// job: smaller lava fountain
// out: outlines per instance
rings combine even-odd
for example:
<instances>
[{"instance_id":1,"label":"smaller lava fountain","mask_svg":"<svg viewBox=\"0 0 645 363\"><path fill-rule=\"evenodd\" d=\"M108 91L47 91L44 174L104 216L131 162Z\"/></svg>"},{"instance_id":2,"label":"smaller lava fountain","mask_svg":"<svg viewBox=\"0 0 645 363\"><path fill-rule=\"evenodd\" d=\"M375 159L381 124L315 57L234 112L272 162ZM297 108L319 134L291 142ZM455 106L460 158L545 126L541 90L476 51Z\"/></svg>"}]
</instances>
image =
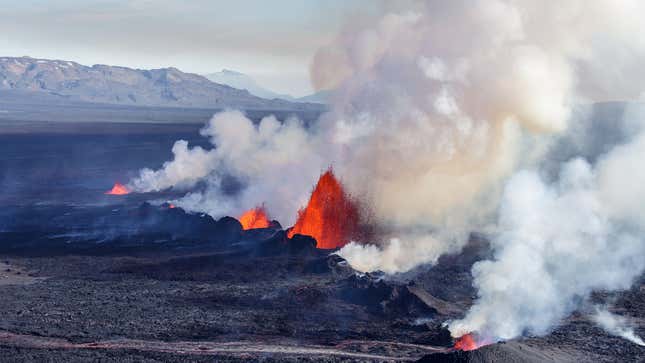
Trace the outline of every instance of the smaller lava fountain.
<instances>
[{"instance_id":1,"label":"smaller lava fountain","mask_svg":"<svg viewBox=\"0 0 645 363\"><path fill-rule=\"evenodd\" d=\"M126 195L130 193L130 192L127 187L123 185L118 182L115 182L115 183L111 190L105 192L104 194L109 195Z\"/></svg>"},{"instance_id":2,"label":"smaller lava fountain","mask_svg":"<svg viewBox=\"0 0 645 363\"><path fill-rule=\"evenodd\" d=\"M486 345L491 344L488 340L478 341L473 333L469 333L462 336L455 341L454 347L456 350L469 351L475 350L481 347Z\"/></svg>"},{"instance_id":3,"label":"smaller lava fountain","mask_svg":"<svg viewBox=\"0 0 645 363\"><path fill-rule=\"evenodd\" d=\"M238 219L242 225L243 229L245 230L261 228L267 228L271 225L264 206L259 206L243 213Z\"/></svg>"},{"instance_id":4,"label":"smaller lava fountain","mask_svg":"<svg viewBox=\"0 0 645 363\"><path fill-rule=\"evenodd\" d=\"M312 193L307 206L299 211L296 223L288 233L288 237L292 237L296 234L308 235L316 239L318 249L333 249L342 247L359 234L359 210L356 204L345 192L342 185L337 179L330 168L320 176L319 180Z\"/></svg>"}]
</instances>

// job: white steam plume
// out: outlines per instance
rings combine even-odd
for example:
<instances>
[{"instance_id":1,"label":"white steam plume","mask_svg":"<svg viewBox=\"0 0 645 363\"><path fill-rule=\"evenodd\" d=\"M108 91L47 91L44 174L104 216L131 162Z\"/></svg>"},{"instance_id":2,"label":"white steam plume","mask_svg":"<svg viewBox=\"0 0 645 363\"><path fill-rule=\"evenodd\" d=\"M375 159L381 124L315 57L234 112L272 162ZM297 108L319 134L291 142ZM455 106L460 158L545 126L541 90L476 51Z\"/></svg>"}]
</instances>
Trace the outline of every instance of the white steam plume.
<instances>
[{"instance_id":1,"label":"white steam plume","mask_svg":"<svg viewBox=\"0 0 645 363\"><path fill-rule=\"evenodd\" d=\"M312 153L315 142L306 132L297 119L290 119L282 123L272 116L263 118L257 126L240 111L227 111L216 114L201 131L202 136L209 138L214 147L210 150L205 150L200 147L188 148L184 140L177 141L173 147L174 159L164 164L160 170L143 169L138 177L128 183L132 190L142 192L162 190L170 187L179 188L191 188L198 182L206 183L206 190L190 192L175 204L189 211L205 212L215 217L226 215L239 216L243 211L264 203L270 207L271 216L286 223L293 222L295 211L307 200L309 191L323 167L322 156ZM224 184L231 175L241 190L228 191Z\"/></svg>"},{"instance_id":2,"label":"white steam plume","mask_svg":"<svg viewBox=\"0 0 645 363\"><path fill-rule=\"evenodd\" d=\"M336 142L344 146L336 165L353 194L368 200L380 222L393 225L401 241L415 237L421 225L433 235L425 241L439 240L443 243L400 243L395 249L385 245L381 252L359 245L348 246L339 253L358 269L385 269L404 272L412 266L407 261L432 262L440 255L462 245L471 230L481 230L493 222L501 183L519 167L529 166L542 159L552 135L565 132L575 102L639 97L644 74L637 65L645 59L644 26L633 14L645 10L645 4L637 1L569 1L565 4L523 1L426 1L418 13L388 14L372 28L347 30L330 46L320 51L313 65L314 81L323 86L340 85L333 111L326 119L334 132ZM372 260L389 261L387 265L364 264L368 254ZM398 265L392 261L406 261Z\"/></svg>"},{"instance_id":3,"label":"white steam plume","mask_svg":"<svg viewBox=\"0 0 645 363\"><path fill-rule=\"evenodd\" d=\"M338 254L346 258L353 268L358 271L366 272L378 270L391 274L412 269L429 261L434 261L439 258L441 254L452 251L457 252L459 246L455 244L450 245L447 243L436 239L429 234L412 235L406 234L406 239L395 238L391 238L385 246L381 248L371 244L366 244L350 243L341 249ZM410 251L416 251L410 255Z\"/></svg>"},{"instance_id":4,"label":"white steam plume","mask_svg":"<svg viewBox=\"0 0 645 363\"><path fill-rule=\"evenodd\" d=\"M462 320L451 322L449 328L454 337L473 332L496 339L510 339L526 333L541 335L549 332L552 327L576 308L594 290L613 290L626 289L645 269L645 217L636 205L645 195L645 172L635 167L645 153L645 134L641 134L628 144L616 147L600 160L594 169L583 159L575 159L564 165L557 183L549 186L536 172L524 171L515 175L507 184L500 207L499 233L491 240L496 255L492 261L477 262L473 267L474 283L479 292L476 303Z\"/></svg>"},{"instance_id":5,"label":"white steam plume","mask_svg":"<svg viewBox=\"0 0 645 363\"><path fill-rule=\"evenodd\" d=\"M160 191L171 187L190 188L213 171L216 161L214 152L205 150L199 146L191 149L188 148L188 142L184 140L177 140L171 149L174 156L173 160L165 163L160 170L154 171L148 168L141 169L139 177L131 181L128 185L129 189L134 191L143 192Z\"/></svg>"},{"instance_id":6,"label":"white steam plume","mask_svg":"<svg viewBox=\"0 0 645 363\"><path fill-rule=\"evenodd\" d=\"M640 346L645 346L645 341L636 334L625 317L613 314L606 309L596 306L595 312L592 316L592 320L608 333L621 337L634 343Z\"/></svg>"}]
</instances>

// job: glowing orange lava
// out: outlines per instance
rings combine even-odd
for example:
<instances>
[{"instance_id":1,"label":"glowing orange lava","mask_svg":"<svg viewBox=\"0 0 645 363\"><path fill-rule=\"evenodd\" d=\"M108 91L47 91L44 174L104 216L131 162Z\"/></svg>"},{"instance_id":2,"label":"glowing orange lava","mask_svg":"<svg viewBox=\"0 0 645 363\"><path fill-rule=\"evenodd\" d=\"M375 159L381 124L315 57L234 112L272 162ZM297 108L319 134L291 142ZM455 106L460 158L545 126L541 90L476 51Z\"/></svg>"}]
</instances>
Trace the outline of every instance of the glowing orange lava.
<instances>
[{"instance_id":1,"label":"glowing orange lava","mask_svg":"<svg viewBox=\"0 0 645 363\"><path fill-rule=\"evenodd\" d=\"M116 182L111 190L105 192L105 194L110 195L125 195L130 193L130 191L123 185L117 182Z\"/></svg>"},{"instance_id":2,"label":"glowing orange lava","mask_svg":"<svg viewBox=\"0 0 645 363\"><path fill-rule=\"evenodd\" d=\"M269 227L270 223L265 209L263 206L259 206L243 213L238 219L242 225L244 230L260 228L265 228Z\"/></svg>"},{"instance_id":3,"label":"glowing orange lava","mask_svg":"<svg viewBox=\"0 0 645 363\"><path fill-rule=\"evenodd\" d=\"M461 337L455 342L454 347L455 349L460 350L468 351L473 350L477 348L477 345L474 339L471 334L466 334Z\"/></svg>"},{"instance_id":4,"label":"glowing orange lava","mask_svg":"<svg viewBox=\"0 0 645 363\"><path fill-rule=\"evenodd\" d=\"M296 223L287 235L291 238L296 234L309 235L316 239L318 249L333 249L342 247L349 242L351 238L357 237L358 233L359 213L358 207L345 192L342 185L336 178L331 169L321 175L319 180L312 193L307 206L299 211Z\"/></svg>"},{"instance_id":5,"label":"glowing orange lava","mask_svg":"<svg viewBox=\"0 0 645 363\"><path fill-rule=\"evenodd\" d=\"M481 347L493 343L488 340L478 341L472 333L470 333L462 336L455 342L454 347L456 350L469 351L477 349Z\"/></svg>"},{"instance_id":6,"label":"glowing orange lava","mask_svg":"<svg viewBox=\"0 0 645 363\"><path fill-rule=\"evenodd\" d=\"M168 208L171 209L177 208L176 207L174 204L170 203L169 202Z\"/></svg>"}]
</instances>

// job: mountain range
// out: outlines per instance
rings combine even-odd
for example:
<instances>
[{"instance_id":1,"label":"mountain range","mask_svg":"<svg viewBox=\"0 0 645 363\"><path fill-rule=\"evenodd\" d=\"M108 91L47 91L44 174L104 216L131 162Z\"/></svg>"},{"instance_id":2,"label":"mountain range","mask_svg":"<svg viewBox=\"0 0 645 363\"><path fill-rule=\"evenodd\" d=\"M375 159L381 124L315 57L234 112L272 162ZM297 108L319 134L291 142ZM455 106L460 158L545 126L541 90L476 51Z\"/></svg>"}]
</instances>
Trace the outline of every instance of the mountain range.
<instances>
[{"instance_id":1,"label":"mountain range","mask_svg":"<svg viewBox=\"0 0 645 363\"><path fill-rule=\"evenodd\" d=\"M243 73L225 69L222 71L205 75L205 77L214 82L230 86L239 89L247 90L250 94L267 99L280 99L293 102L308 102L324 104L328 102L329 91L320 91L313 94L298 98L292 96L287 94L281 94L270 90L260 85L251 77Z\"/></svg>"},{"instance_id":2,"label":"mountain range","mask_svg":"<svg viewBox=\"0 0 645 363\"><path fill-rule=\"evenodd\" d=\"M101 65L86 66L70 61L39 59L28 57L0 57L0 92L16 91L23 97L47 95L47 97L72 101L139 106L203 108L239 108L247 110L281 110L298 111L321 110L326 106L316 103L292 102L277 98L267 99L256 96L245 90L214 82L201 75L183 72L175 68L166 68L145 70L117 66Z\"/></svg>"}]
</instances>

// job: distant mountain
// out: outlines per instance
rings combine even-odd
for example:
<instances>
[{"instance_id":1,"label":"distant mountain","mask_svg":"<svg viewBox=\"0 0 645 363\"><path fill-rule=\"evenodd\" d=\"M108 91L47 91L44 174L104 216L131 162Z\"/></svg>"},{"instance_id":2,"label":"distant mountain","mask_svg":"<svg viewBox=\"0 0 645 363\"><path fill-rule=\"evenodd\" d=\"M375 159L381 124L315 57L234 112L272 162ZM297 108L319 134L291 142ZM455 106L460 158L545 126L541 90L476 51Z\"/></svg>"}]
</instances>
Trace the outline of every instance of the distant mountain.
<instances>
[{"instance_id":1,"label":"distant mountain","mask_svg":"<svg viewBox=\"0 0 645 363\"><path fill-rule=\"evenodd\" d=\"M234 71L224 69L222 71L205 75L205 77L214 82L230 86L237 89L246 90L251 94L255 96L267 99L273 99L277 98L289 101L293 101L295 98L287 94L280 94L267 89L261 86L251 77L245 74Z\"/></svg>"},{"instance_id":2,"label":"distant mountain","mask_svg":"<svg viewBox=\"0 0 645 363\"><path fill-rule=\"evenodd\" d=\"M321 91L304 97L296 98L290 95L274 92L261 86L251 77L242 73L225 69L222 71L205 75L205 77L214 82L230 86L239 89L247 90L251 94L262 98L271 99L280 99L293 102L308 103L306 102L324 104L328 102L329 91Z\"/></svg>"},{"instance_id":3,"label":"distant mountain","mask_svg":"<svg viewBox=\"0 0 645 363\"><path fill-rule=\"evenodd\" d=\"M333 91L329 90L322 90L313 94L295 99L294 101L298 102L311 103L315 103L326 104L330 102L330 100Z\"/></svg>"},{"instance_id":4,"label":"distant mountain","mask_svg":"<svg viewBox=\"0 0 645 363\"><path fill-rule=\"evenodd\" d=\"M74 101L127 105L214 108L223 108L232 107L244 109L273 110L319 110L323 108L320 104L291 102L279 99L269 100L252 95L248 91L213 82L202 76L183 72L175 68L169 68L146 70L104 65L85 66L75 62L55 60L36 59L28 57L0 57L0 90L15 90L27 95L32 94L46 94Z\"/></svg>"}]
</instances>

